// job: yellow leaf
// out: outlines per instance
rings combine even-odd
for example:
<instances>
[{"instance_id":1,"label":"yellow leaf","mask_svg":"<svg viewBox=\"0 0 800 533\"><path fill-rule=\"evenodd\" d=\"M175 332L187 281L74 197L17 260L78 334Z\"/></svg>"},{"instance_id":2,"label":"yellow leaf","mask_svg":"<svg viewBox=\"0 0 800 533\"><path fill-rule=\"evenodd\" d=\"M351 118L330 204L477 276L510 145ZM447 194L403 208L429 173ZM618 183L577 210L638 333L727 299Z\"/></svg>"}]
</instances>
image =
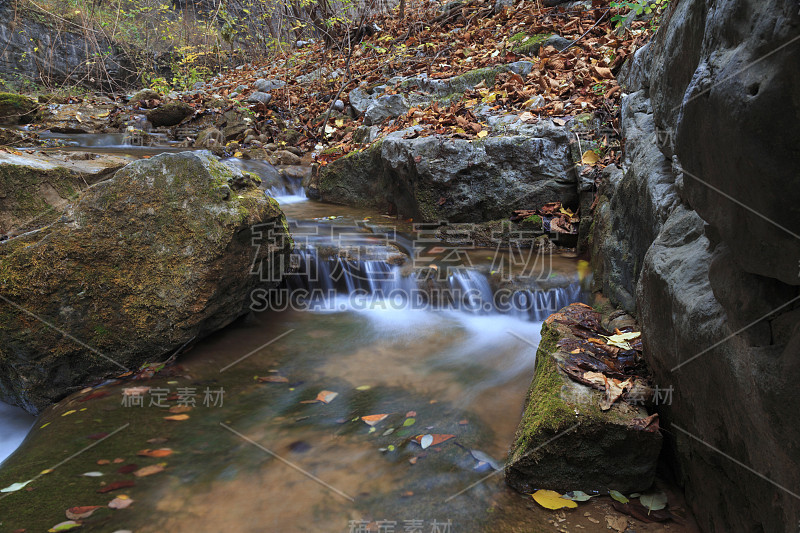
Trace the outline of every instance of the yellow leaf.
<instances>
[{"instance_id":1,"label":"yellow leaf","mask_svg":"<svg viewBox=\"0 0 800 533\"><path fill-rule=\"evenodd\" d=\"M588 150L582 155L581 162L586 165L594 166L599 160L599 156L592 150Z\"/></svg>"},{"instance_id":2,"label":"yellow leaf","mask_svg":"<svg viewBox=\"0 0 800 533\"><path fill-rule=\"evenodd\" d=\"M641 332L631 332L627 333L623 333L606 337L608 344L618 347L625 350L633 349L627 341L632 340L638 338L641 334Z\"/></svg>"},{"instance_id":3,"label":"yellow leaf","mask_svg":"<svg viewBox=\"0 0 800 533\"><path fill-rule=\"evenodd\" d=\"M186 420L190 418L189 415L183 414L180 414L176 415L164 417L164 420L171 421L182 421Z\"/></svg>"},{"instance_id":4,"label":"yellow leaf","mask_svg":"<svg viewBox=\"0 0 800 533\"><path fill-rule=\"evenodd\" d=\"M335 121L335 125L340 128L344 126L344 120L342 119L338 119L336 120Z\"/></svg>"},{"instance_id":5,"label":"yellow leaf","mask_svg":"<svg viewBox=\"0 0 800 533\"><path fill-rule=\"evenodd\" d=\"M488 136L488 131L484 130L483 130L476 134L477 138L483 138L487 136Z\"/></svg>"},{"instance_id":6,"label":"yellow leaf","mask_svg":"<svg viewBox=\"0 0 800 533\"><path fill-rule=\"evenodd\" d=\"M243 155L244 154L240 151L238 151L234 153L234 157L237 158L241 158Z\"/></svg>"},{"instance_id":7,"label":"yellow leaf","mask_svg":"<svg viewBox=\"0 0 800 533\"><path fill-rule=\"evenodd\" d=\"M565 507L570 508L574 508L578 507L576 502L564 498L557 492L549 490L539 490L531 495L538 504L547 509L554 510L560 509Z\"/></svg>"}]
</instances>

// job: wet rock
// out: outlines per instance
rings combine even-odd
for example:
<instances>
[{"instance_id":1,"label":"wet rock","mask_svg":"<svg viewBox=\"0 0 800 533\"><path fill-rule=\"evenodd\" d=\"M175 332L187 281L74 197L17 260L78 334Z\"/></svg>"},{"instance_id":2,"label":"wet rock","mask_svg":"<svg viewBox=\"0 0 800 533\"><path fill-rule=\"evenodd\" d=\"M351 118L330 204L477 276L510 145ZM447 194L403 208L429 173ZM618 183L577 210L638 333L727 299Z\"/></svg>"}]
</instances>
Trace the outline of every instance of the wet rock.
<instances>
[{"instance_id":1,"label":"wet rock","mask_svg":"<svg viewBox=\"0 0 800 533\"><path fill-rule=\"evenodd\" d=\"M0 128L0 145L5 146L35 146L40 144L40 142L37 135L33 133L20 131L16 129Z\"/></svg>"},{"instance_id":2,"label":"wet rock","mask_svg":"<svg viewBox=\"0 0 800 533\"><path fill-rule=\"evenodd\" d=\"M613 489L626 493L646 490L653 482L663 437L656 426L643 424L649 415L642 405L635 405L622 399L615 401L606 409L604 405L605 393L570 379L563 369L572 355L558 343L578 339L569 326L572 322L570 309L583 304L573 304L548 318L542 326L542 339L537 352L536 367L520 424L505 467L506 482L516 490L527 494L541 487L562 492L571 490L598 491ZM579 312L592 315L599 324L600 314L588 308Z\"/></svg>"},{"instance_id":3,"label":"wet rock","mask_svg":"<svg viewBox=\"0 0 800 533\"><path fill-rule=\"evenodd\" d=\"M109 125L109 115L116 109L116 105L112 103L106 103L94 104L86 102L68 104L51 104L42 109L38 120L45 128L54 133L93 133L105 130ZM123 121L126 116L130 118L128 125L142 126L136 122L136 115L119 113L115 120ZM119 126L119 122L115 126Z\"/></svg>"},{"instance_id":4,"label":"wet rock","mask_svg":"<svg viewBox=\"0 0 800 533\"><path fill-rule=\"evenodd\" d=\"M271 94L266 93L257 91L253 93L248 97L247 101L253 103L259 103L268 104L272 98Z\"/></svg>"},{"instance_id":5,"label":"wet rock","mask_svg":"<svg viewBox=\"0 0 800 533\"><path fill-rule=\"evenodd\" d=\"M173 126L178 124L194 114L194 108L188 104L180 101L174 101L162 105L150 111L146 115L148 120L154 127L167 126Z\"/></svg>"},{"instance_id":6,"label":"wet rock","mask_svg":"<svg viewBox=\"0 0 800 533\"><path fill-rule=\"evenodd\" d=\"M9 93L0 93L0 124L12 125L29 123L35 120L39 105L33 100L25 96Z\"/></svg>"},{"instance_id":7,"label":"wet rock","mask_svg":"<svg viewBox=\"0 0 800 533\"><path fill-rule=\"evenodd\" d=\"M0 274L3 295L18 306L0 303L0 398L35 412L90 381L137 367L143 362L163 359L188 341L208 335L245 313L251 289L267 285L260 279L278 279L282 254L288 254L291 244L280 208L241 173L204 152L159 155L127 165L112 178L89 189L61 220L37 232L18 237L0 245ZM277 241L253 247L253 225L270 224L277 233ZM253 275L253 266L263 269L263 276ZM43 320L34 320L20 309L25 309ZM46 324L59 324L56 330Z\"/></svg>"},{"instance_id":8,"label":"wet rock","mask_svg":"<svg viewBox=\"0 0 800 533\"><path fill-rule=\"evenodd\" d=\"M274 153L276 164L285 165L299 165L301 160L299 156L287 150L279 150Z\"/></svg>"},{"instance_id":9,"label":"wet rock","mask_svg":"<svg viewBox=\"0 0 800 533\"><path fill-rule=\"evenodd\" d=\"M347 205L376 207L382 209L392 206L404 216L423 221L478 222L506 218L514 210L558 200L568 206L577 204L577 179L573 171L568 147L569 139L567 130L550 122L510 130L508 135L489 137L476 141L446 138L437 136L405 139L406 131L395 132L374 143L366 150L348 155L322 168L316 186L322 200Z\"/></svg>"},{"instance_id":10,"label":"wet rock","mask_svg":"<svg viewBox=\"0 0 800 533\"><path fill-rule=\"evenodd\" d=\"M59 218L70 202L74 202L80 193L89 186L110 177L116 171L131 161L127 158L107 155L87 157L76 157L81 152L40 152L35 154L19 154L0 153L0 235L13 236L46 226Z\"/></svg>"},{"instance_id":11,"label":"wet rock","mask_svg":"<svg viewBox=\"0 0 800 533\"><path fill-rule=\"evenodd\" d=\"M209 127L200 132L197 136L194 146L198 148L211 150L213 151L224 147L224 138L221 132L217 129L213 127Z\"/></svg>"}]
</instances>

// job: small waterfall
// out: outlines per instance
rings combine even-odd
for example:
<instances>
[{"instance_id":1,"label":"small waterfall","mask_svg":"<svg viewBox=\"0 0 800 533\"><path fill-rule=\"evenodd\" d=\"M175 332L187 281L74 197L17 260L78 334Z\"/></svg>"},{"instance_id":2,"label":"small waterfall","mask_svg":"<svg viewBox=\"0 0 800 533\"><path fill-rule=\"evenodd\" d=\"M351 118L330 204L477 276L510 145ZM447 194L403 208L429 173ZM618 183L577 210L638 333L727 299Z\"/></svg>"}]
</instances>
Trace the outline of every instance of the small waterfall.
<instances>
[{"instance_id":1,"label":"small waterfall","mask_svg":"<svg viewBox=\"0 0 800 533\"><path fill-rule=\"evenodd\" d=\"M478 270L466 268L452 269L443 276L431 276L430 270L416 270L392 264L384 259L355 259L339 256L327 249L323 252L312 246L293 252L292 263L296 270L284 278L285 285L300 304L320 311L364 310L374 306L399 310L445 310L466 312L472 314L502 314L529 321L541 321L568 304L586 299L580 284L576 281L568 286L541 290L528 289L520 290L499 289L494 291L487 276Z\"/></svg>"},{"instance_id":2,"label":"small waterfall","mask_svg":"<svg viewBox=\"0 0 800 533\"><path fill-rule=\"evenodd\" d=\"M234 158L225 159L224 162L241 170L253 173L259 176L262 181L262 186L266 191L268 195L274 198L280 203L293 203L306 200L306 198L302 184L302 177L294 176L280 171L268 162L261 160L245 160Z\"/></svg>"}]
</instances>

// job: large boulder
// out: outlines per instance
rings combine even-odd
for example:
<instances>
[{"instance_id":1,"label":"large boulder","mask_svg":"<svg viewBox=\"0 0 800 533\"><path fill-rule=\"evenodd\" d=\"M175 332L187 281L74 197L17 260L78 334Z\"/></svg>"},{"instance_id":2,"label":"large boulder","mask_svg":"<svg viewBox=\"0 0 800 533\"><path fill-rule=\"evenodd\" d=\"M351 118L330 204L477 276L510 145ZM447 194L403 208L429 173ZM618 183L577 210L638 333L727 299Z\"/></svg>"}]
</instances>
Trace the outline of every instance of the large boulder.
<instances>
[{"instance_id":1,"label":"large boulder","mask_svg":"<svg viewBox=\"0 0 800 533\"><path fill-rule=\"evenodd\" d=\"M795 531L800 517L800 488L798 401L800 325L800 279L796 262L800 254L800 190L796 187L800 131L795 125L800 112L800 49L794 41L800 21L796 6L780 1L737 0L712 5L702 0L685 0L666 16L653 42L638 51L625 68L622 125L626 150L622 171L603 185L593 238L596 280L614 301L634 311L647 334L644 344L657 384L675 389L675 403L658 408L666 427L670 427L668 455L703 531Z\"/></svg>"},{"instance_id":2,"label":"large boulder","mask_svg":"<svg viewBox=\"0 0 800 533\"><path fill-rule=\"evenodd\" d=\"M548 121L533 125L518 124L507 129L505 134L473 141L436 136L421 138L406 138L407 131L392 133L363 151L353 153L326 166L321 170L318 183L314 184L322 201L395 210L403 215L422 221L480 222L508 217L514 209L530 208L554 201L573 206L577 204L577 180L569 150L569 135L567 129Z\"/></svg>"},{"instance_id":3,"label":"large boulder","mask_svg":"<svg viewBox=\"0 0 800 533\"><path fill-rule=\"evenodd\" d=\"M173 101L162 105L150 111L146 115L148 120L154 127L167 126L173 126L180 123L194 114L194 108L188 104L181 101Z\"/></svg>"},{"instance_id":4,"label":"large boulder","mask_svg":"<svg viewBox=\"0 0 800 533\"><path fill-rule=\"evenodd\" d=\"M246 312L249 292L267 279L278 279L282 254L288 254L292 245L278 203L264 195L255 177L228 166L206 152L164 154L128 165L107 181L94 185L58 222L0 245L0 398L35 412L94 379L117 373L166 356L188 342L221 328ZM276 238L255 244L253 238L268 231Z\"/></svg>"},{"instance_id":5,"label":"large boulder","mask_svg":"<svg viewBox=\"0 0 800 533\"><path fill-rule=\"evenodd\" d=\"M116 171L129 163L130 159L118 156L89 154L78 152L45 152L13 154L0 152L0 239L40 228L57 220L70 202L75 201L80 193L91 185L109 177Z\"/></svg>"}]
</instances>

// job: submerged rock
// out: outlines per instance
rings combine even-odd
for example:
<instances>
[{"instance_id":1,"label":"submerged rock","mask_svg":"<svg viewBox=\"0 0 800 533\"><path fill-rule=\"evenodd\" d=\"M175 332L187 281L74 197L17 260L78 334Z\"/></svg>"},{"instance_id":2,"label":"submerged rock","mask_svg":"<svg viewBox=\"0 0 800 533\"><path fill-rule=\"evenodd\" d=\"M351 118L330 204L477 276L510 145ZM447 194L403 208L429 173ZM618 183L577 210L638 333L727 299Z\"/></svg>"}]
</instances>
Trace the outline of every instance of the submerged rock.
<instances>
[{"instance_id":1,"label":"submerged rock","mask_svg":"<svg viewBox=\"0 0 800 533\"><path fill-rule=\"evenodd\" d=\"M90 188L57 223L0 245L0 317L0 399L36 412L91 380L132 369L144 362L162 359L184 344L223 327L247 311L248 295L253 288L266 285L262 279L278 279L279 259L292 248L281 210L258 186L258 179L225 165L208 153L164 154L130 164L107 181ZM255 224L268 224L277 241L253 244Z\"/></svg>"},{"instance_id":2,"label":"submerged rock","mask_svg":"<svg viewBox=\"0 0 800 533\"><path fill-rule=\"evenodd\" d=\"M588 320L599 325L600 314L581 304L572 304L546 320L542 328L542 338L537 354L535 374L529 391L522 420L518 428L505 469L506 482L517 491L528 493L541 488L562 491L581 490L585 492L615 490L627 493L646 490L653 482L662 441L657 419L650 418L642 405L636 405L637 395L649 390L644 379L632 376L634 394L630 393L632 404L620 399L609 403L607 394L570 379L564 369L570 365L571 347L578 340L570 325L576 324L577 316L588 316Z\"/></svg>"}]
</instances>

